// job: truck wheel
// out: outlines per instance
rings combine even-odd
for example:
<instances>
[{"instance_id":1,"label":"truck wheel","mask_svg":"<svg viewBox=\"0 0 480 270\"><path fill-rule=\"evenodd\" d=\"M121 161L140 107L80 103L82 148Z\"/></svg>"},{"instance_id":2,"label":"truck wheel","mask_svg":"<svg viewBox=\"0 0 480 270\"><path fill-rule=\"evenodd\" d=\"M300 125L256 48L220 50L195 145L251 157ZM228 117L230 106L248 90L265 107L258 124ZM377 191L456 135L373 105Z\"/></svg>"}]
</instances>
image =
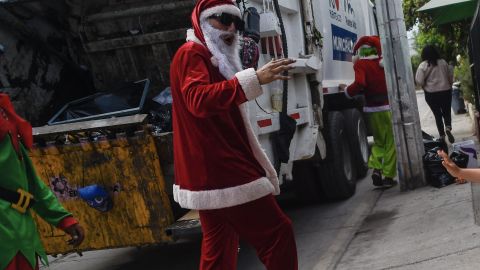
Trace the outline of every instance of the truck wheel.
<instances>
[{"instance_id":1,"label":"truck wheel","mask_svg":"<svg viewBox=\"0 0 480 270\"><path fill-rule=\"evenodd\" d=\"M337 111L331 111L328 116L327 147L327 157L326 162L323 162L319 168L320 172L319 173L323 176L321 180L323 192L328 199L345 199L350 197L355 193L356 185L356 167L354 166L352 153L350 147L348 136L345 126L345 119L342 113Z\"/></svg>"},{"instance_id":2,"label":"truck wheel","mask_svg":"<svg viewBox=\"0 0 480 270\"><path fill-rule=\"evenodd\" d=\"M345 118L347 135L353 157L353 162L356 168L357 172L357 177L361 178L365 177L368 171L369 145L368 147L367 130L365 121L361 113L356 109L348 109L341 112Z\"/></svg>"},{"instance_id":3,"label":"truck wheel","mask_svg":"<svg viewBox=\"0 0 480 270\"><path fill-rule=\"evenodd\" d=\"M323 197L321 193L320 179L317 168L319 165L315 166L318 162L316 158L314 157L308 160L303 160L294 162L292 171L295 194L298 200L305 203L311 203L318 202Z\"/></svg>"}]
</instances>

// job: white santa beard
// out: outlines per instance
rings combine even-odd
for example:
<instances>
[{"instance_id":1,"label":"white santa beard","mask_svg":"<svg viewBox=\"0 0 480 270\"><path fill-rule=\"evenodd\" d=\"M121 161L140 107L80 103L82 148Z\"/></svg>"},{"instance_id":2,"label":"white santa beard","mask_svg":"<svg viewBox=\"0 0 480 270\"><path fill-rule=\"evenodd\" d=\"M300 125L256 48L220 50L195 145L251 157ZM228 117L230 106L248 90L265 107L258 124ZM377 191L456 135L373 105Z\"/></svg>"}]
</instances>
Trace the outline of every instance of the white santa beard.
<instances>
[{"instance_id":1,"label":"white santa beard","mask_svg":"<svg viewBox=\"0 0 480 270\"><path fill-rule=\"evenodd\" d=\"M220 73L227 79L231 79L238 72L242 70L242 66L240 61L239 50L240 51L238 34L234 34L234 40L231 45L227 45L221 37L223 35L227 35L232 34L231 32L223 31L215 28L208 23L208 21L202 21L200 25L204 36L207 47L212 54L215 59L214 60L218 66Z\"/></svg>"}]
</instances>

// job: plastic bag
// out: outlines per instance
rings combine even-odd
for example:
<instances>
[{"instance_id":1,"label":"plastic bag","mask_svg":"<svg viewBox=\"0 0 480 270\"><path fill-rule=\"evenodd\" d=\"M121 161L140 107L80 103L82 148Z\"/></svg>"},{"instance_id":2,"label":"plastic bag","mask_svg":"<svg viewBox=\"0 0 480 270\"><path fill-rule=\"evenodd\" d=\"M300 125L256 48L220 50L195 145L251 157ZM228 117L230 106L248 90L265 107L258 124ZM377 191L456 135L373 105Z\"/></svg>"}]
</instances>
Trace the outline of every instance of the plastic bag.
<instances>
[{"instance_id":1,"label":"plastic bag","mask_svg":"<svg viewBox=\"0 0 480 270\"><path fill-rule=\"evenodd\" d=\"M173 101L170 87L167 87L159 94L151 100L155 101L150 111L150 115L151 117L150 121L153 126L154 133L157 134L164 132L168 132L172 131L172 103Z\"/></svg>"},{"instance_id":2,"label":"plastic bag","mask_svg":"<svg viewBox=\"0 0 480 270\"><path fill-rule=\"evenodd\" d=\"M429 134L425 133L427 132L422 131L422 133L424 148L425 152L427 152L432 149L438 147L448 153L448 148L446 142L439 139L437 139Z\"/></svg>"},{"instance_id":3,"label":"plastic bag","mask_svg":"<svg viewBox=\"0 0 480 270\"><path fill-rule=\"evenodd\" d=\"M469 159L469 155L462 152L457 151L453 151L450 156L450 158L458 167L462 168L466 168L468 164Z\"/></svg>"},{"instance_id":4,"label":"plastic bag","mask_svg":"<svg viewBox=\"0 0 480 270\"><path fill-rule=\"evenodd\" d=\"M444 187L453 183L454 183L454 178L447 171L442 164L442 159L437 153L438 150L443 149L440 147L434 147L426 152L423 157L423 163L428 183L433 186L439 188Z\"/></svg>"},{"instance_id":5,"label":"plastic bag","mask_svg":"<svg viewBox=\"0 0 480 270\"><path fill-rule=\"evenodd\" d=\"M173 101L170 87L168 87L166 88L156 96L152 99L156 102L161 105L173 104L172 103Z\"/></svg>"}]
</instances>

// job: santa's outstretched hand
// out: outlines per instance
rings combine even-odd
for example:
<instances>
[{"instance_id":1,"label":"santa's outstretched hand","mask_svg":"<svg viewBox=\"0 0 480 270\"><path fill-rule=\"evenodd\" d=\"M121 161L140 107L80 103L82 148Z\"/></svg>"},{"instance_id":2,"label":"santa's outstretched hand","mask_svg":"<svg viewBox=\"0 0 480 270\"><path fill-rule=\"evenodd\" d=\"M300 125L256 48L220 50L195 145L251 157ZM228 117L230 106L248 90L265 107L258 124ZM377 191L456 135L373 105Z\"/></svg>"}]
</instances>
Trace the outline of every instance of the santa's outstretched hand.
<instances>
[{"instance_id":1,"label":"santa's outstretched hand","mask_svg":"<svg viewBox=\"0 0 480 270\"><path fill-rule=\"evenodd\" d=\"M292 77L283 75L283 73L294 68L290 65L296 60L287 58L283 58L281 59L273 59L262 67L256 71L259 82L262 85L267 84L276 80L288 80Z\"/></svg>"}]
</instances>

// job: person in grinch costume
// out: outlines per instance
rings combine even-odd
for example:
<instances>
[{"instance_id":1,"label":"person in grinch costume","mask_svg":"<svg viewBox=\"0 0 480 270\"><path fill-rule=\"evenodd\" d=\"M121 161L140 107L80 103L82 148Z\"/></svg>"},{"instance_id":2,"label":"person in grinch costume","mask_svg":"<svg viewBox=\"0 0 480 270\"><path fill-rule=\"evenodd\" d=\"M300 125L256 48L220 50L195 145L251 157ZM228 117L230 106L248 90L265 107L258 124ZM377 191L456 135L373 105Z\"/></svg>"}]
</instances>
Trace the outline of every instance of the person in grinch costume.
<instances>
[{"instance_id":1,"label":"person in grinch costume","mask_svg":"<svg viewBox=\"0 0 480 270\"><path fill-rule=\"evenodd\" d=\"M68 242L77 247L84 239L83 229L68 211L64 209L50 189L37 175L30 159L27 150L33 145L32 128L30 124L16 114L8 96L0 91L0 170L1 174L0 179L0 270L28 270L39 269L38 258L40 258L44 264L48 264L46 255L40 240L36 225L30 210L32 210L42 218L54 226L63 230L73 238Z\"/></svg>"},{"instance_id":2,"label":"person in grinch costume","mask_svg":"<svg viewBox=\"0 0 480 270\"><path fill-rule=\"evenodd\" d=\"M365 113L370 130L373 134L374 141L368 163L369 167L373 169L372 178L374 186L392 186L397 184L397 181L393 179L396 175L396 149L393 132L392 121L392 116L389 103L384 70L382 63L382 54L380 40L378 36L362 36L356 43L354 47L354 65L355 79L353 83L347 87L344 84L339 86L345 90L346 97L351 98L360 94L364 95L366 104L363 109Z\"/></svg>"},{"instance_id":3,"label":"person in grinch costume","mask_svg":"<svg viewBox=\"0 0 480 270\"><path fill-rule=\"evenodd\" d=\"M282 212L273 195L280 193L277 174L257 139L250 123L247 101L253 100L263 93L261 85L280 79L285 80L290 78L281 74L289 69L294 61L290 59L279 59L271 61L258 70L251 68L243 70L240 62L237 30L242 30L243 24L241 13L231 0L198 0L192 13L192 21L193 29L187 32L187 42L178 49L171 64L170 77L173 101L173 136L175 172L174 199L184 208L198 210L203 234L200 269L237 269L237 261L239 238L243 239L254 247L260 260L268 270L296 270L298 266L295 240L291 220Z\"/></svg>"}]
</instances>

